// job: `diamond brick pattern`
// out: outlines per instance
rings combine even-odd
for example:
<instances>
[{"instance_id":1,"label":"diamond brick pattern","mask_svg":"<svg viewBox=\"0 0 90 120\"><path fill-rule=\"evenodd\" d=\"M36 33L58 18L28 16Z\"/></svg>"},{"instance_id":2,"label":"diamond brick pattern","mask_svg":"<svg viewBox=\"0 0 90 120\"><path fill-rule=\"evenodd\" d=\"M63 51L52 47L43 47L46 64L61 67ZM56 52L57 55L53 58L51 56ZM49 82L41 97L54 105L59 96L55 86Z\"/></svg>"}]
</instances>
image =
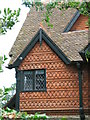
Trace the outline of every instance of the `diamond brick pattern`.
<instances>
[{"instance_id":1,"label":"diamond brick pattern","mask_svg":"<svg viewBox=\"0 0 90 120\"><path fill-rule=\"evenodd\" d=\"M39 42L35 45L34 50L33 48L31 53L35 53L38 52L36 53L45 52L51 52L51 50L48 46L48 45L43 42L41 47ZM43 48L43 46L44 46L44 47Z\"/></svg>"},{"instance_id":2,"label":"diamond brick pattern","mask_svg":"<svg viewBox=\"0 0 90 120\"><path fill-rule=\"evenodd\" d=\"M40 48L40 44L38 42L35 46L28 54L19 67L20 70L25 70L42 69L46 69L46 82L47 92L21 92L20 95L20 110L26 109L33 110L50 110L55 109L53 110L59 109L60 111L61 107L63 110L64 108L68 109L70 108L74 110L74 108L79 108L79 86L78 73L77 68L73 67L74 66L65 65L51 49L45 42L42 42L42 46ZM83 76L85 79L83 83L83 90L84 88L83 97L86 99L83 99L84 106L85 108L88 107L88 89L86 89L87 83L88 85L88 79L87 81L86 76ZM37 78L40 77L44 78L42 77L44 76L37 76ZM43 82L42 85L43 87Z\"/></svg>"},{"instance_id":3,"label":"diamond brick pattern","mask_svg":"<svg viewBox=\"0 0 90 120\"><path fill-rule=\"evenodd\" d=\"M53 99L58 98L56 99L68 98L72 98L70 99L75 98L79 99L77 98L79 98L79 94L78 89L76 90L70 90L64 89L66 90L52 90L45 92L38 92L40 93L36 92L31 92L27 93L29 92L21 93L20 94L20 99L23 100L28 99L26 100L35 99Z\"/></svg>"},{"instance_id":4,"label":"diamond brick pattern","mask_svg":"<svg viewBox=\"0 0 90 120\"><path fill-rule=\"evenodd\" d=\"M48 61L52 60L50 61L54 60L58 60L58 56L57 56L54 54L50 52L48 53L43 54L43 57L41 53L36 54L32 53L30 56L29 53L25 60L27 62L36 62L37 61L38 62L43 60L44 61Z\"/></svg>"},{"instance_id":5,"label":"diamond brick pattern","mask_svg":"<svg viewBox=\"0 0 90 120\"><path fill-rule=\"evenodd\" d=\"M73 108L79 108L79 100L45 100L39 101L41 100L37 101L39 100L30 100L25 102L24 101L20 101L20 105L21 109L27 109L27 108L31 110L32 109L51 109L49 108L53 109L52 108L56 109L65 108L69 108L67 107L71 108L75 107Z\"/></svg>"},{"instance_id":6,"label":"diamond brick pattern","mask_svg":"<svg viewBox=\"0 0 90 120\"><path fill-rule=\"evenodd\" d=\"M39 68L43 69L44 68L53 70L53 69L57 70L58 69L62 69L60 68L65 69L65 65L63 63L62 65L60 61L55 61L51 62L50 60L50 62L46 61L48 62L44 61L43 62L35 63L27 62L23 64L22 63L19 69L22 70L36 69L41 69Z\"/></svg>"},{"instance_id":7,"label":"diamond brick pattern","mask_svg":"<svg viewBox=\"0 0 90 120\"><path fill-rule=\"evenodd\" d=\"M51 80L53 81L47 81L47 88L50 89L54 89L52 88L59 89L65 88L63 89L68 88L78 88L79 84L79 81L74 81L76 80L70 81L71 80L67 81L67 80L62 81L64 80L59 80L55 81Z\"/></svg>"},{"instance_id":8,"label":"diamond brick pattern","mask_svg":"<svg viewBox=\"0 0 90 120\"><path fill-rule=\"evenodd\" d=\"M21 64L19 68L20 69L24 70L31 69L47 68L50 69L57 69L61 67L64 68L62 67L66 67L64 64L58 57L51 49L45 42L43 42L41 48L39 43L35 44L37 45L31 50L32 51L28 53L28 54ZM44 55L43 53L44 51Z\"/></svg>"},{"instance_id":9,"label":"diamond brick pattern","mask_svg":"<svg viewBox=\"0 0 90 120\"><path fill-rule=\"evenodd\" d=\"M65 71L49 71L51 72L47 72L47 79L54 79L52 78L56 79L60 79L62 78L65 79L63 78L69 79L73 79L71 78L77 79L78 78L78 74L74 72L73 74L73 72Z\"/></svg>"}]
</instances>

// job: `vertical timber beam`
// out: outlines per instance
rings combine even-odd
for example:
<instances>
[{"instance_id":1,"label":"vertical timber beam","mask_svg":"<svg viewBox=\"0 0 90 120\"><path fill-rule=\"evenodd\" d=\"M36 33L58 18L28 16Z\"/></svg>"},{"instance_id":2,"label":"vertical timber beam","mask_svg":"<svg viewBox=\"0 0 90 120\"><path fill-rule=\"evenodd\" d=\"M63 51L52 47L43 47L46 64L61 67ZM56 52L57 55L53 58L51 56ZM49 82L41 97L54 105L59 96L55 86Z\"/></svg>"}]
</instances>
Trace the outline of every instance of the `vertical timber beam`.
<instances>
[{"instance_id":1,"label":"vertical timber beam","mask_svg":"<svg viewBox=\"0 0 90 120\"><path fill-rule=\"evenodd\" d=\"M19 72L17 68L15 69L16 71L16 111L19 111L19 95L20 89L19 91L20 86L20 82L19 77L19 75L20 77Z\"/></svg>"},{"instance_id":2,"label":"vertical timber beam","mask_svg":"<svg viewBox=\"0 0 90 120\"><path fill-rule=\"evenodd\" d=\"M39 37L40 47L42 44L42 29L40 27L40 39Z\"/></svg>"},{"instance_id":3,"label":"vertical timber beam","mask_svg":"<svg viewBox=\"0 0 90 120\"><path fill-rule=\"evenodd\" d=\"M77 63L78 72L79 84L79 101L80 109L79 107L80 116L80 120L85 120L85 117L83 107L82 93L82 70L81 65L78 61Z\"/></svg>"}]
</instances>

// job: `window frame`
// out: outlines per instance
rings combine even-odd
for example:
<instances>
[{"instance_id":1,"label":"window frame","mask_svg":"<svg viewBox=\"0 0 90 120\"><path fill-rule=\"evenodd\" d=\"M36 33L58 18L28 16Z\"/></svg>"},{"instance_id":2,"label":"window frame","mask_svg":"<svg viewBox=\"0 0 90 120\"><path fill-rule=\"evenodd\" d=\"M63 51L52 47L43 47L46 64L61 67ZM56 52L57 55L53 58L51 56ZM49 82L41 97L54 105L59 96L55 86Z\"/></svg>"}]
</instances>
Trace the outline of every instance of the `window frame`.
<instances>
[{"instance_id":1,"label":"window frame","mask_svg":"<svg viewBox=\"0 0 90 120\"><path fill-rule=\"evenodd\" d=\"M21 92L46 92L47 91L46 84L46 69L36 69L32 70L25 70L23 72L23 84L21 79L21 89L22 87ZM35 90L35 79L36 75L35 72L40 70L44 70L45 79L44 82L45 88L42 90ZM30 90L24 90L24 75L26 72L30 72L31 71L33 72L33 78L34 76L33 83L33 87L32 88L34 89Z\"/></svg>"}]
</instances>

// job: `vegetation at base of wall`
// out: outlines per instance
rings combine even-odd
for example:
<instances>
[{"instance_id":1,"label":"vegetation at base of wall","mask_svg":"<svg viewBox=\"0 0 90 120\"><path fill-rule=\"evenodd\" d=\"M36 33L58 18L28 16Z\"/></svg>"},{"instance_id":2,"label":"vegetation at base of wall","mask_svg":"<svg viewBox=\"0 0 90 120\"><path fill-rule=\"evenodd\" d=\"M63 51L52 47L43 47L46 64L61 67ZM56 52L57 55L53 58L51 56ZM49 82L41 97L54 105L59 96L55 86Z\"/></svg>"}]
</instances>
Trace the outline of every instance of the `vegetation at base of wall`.
<instances>
[{"instance_id":1,"label":"vegetation at base of wall","mask_svg":"<svg viewBox=\"0 0 90 120\"><path fill-rule=\"evenodd\" d=\"M0 20L0 34L5 34L6 33L8 29L12 29L12 28L15 24L16 23L18 22L18 18L20 14L20 8L17 10L12 11L10 8L6 8L8 9L4 8L3 15L1 15ZM2 13L1 9L0 11L0 15Z\"/></svg>"},{"instance_id":2,"label":"vegetation at base of wall","mask_svg":"<svg viewBox=\"0 0 90 120\"><path fill-rule=\"evenodd\" d=\"M50 118L45 114L35 113L35 115L30 115L26 113L28 112L18 112L14 110L7 108L6 109L2 109L2 116L0 116L0 120L7 119L19 119L28 120L26 119L31 120L47 120L45 119Z\"/></svg>"},{"instance_id":3,"label":"vegetation at base of wall","mask_svg":"<svg viewBox=\"0 0 90 120\"><path fill-rule=\"evenodd\" d=\"M27 112L18 112L14 110L7 108L6 109L2 109L2 116L0 116L0 120L5 120L6 119L13 120L11 119L16 120L18 119L23 120L46 120L49 119L47 120L52 119L54 118L48 116L45 114L35 113L34 115L30 114L32 115L27 114ZM63 118L59 119L60 120L67 120L66 117L61 117Z\"/></svg>"}]
</instances>

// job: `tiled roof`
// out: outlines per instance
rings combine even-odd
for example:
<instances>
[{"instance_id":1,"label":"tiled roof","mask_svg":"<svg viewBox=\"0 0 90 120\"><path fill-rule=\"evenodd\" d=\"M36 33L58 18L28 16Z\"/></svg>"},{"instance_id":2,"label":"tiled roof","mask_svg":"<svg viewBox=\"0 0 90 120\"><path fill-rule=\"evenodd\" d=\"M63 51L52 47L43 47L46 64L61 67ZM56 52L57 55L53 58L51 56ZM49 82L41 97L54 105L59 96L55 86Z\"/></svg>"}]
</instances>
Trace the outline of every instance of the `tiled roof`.
<instances>
[{"instance_id":1,"label":"tiled roof","mask_svg":"<svg viewBox=\"0 0 90 120\"><path fill-rule=\"evenodd\" d=\"M63 12L58 10L59 9L54 9L51 17L51 21L49 21L53 24L53 28L48 27L47 24L42 22L43 16L43 12L39 11L38 13L35 9L31 9L30 14L28 14L26 19L21 29L13 46L12 47L10 52L9 55L12 55L11 59L9 64L13 64L14 62L17 58L22 52L29 43L39 29L41 27L48 35L52 40L64 53L71 61L81 61L82 59L78 52L84 48L88 43L88 31L79 31L64 33L63 32L65 28L70 21L74 15L76 11L75 9L69 9Z\"/></svg>"}]
</instances>

